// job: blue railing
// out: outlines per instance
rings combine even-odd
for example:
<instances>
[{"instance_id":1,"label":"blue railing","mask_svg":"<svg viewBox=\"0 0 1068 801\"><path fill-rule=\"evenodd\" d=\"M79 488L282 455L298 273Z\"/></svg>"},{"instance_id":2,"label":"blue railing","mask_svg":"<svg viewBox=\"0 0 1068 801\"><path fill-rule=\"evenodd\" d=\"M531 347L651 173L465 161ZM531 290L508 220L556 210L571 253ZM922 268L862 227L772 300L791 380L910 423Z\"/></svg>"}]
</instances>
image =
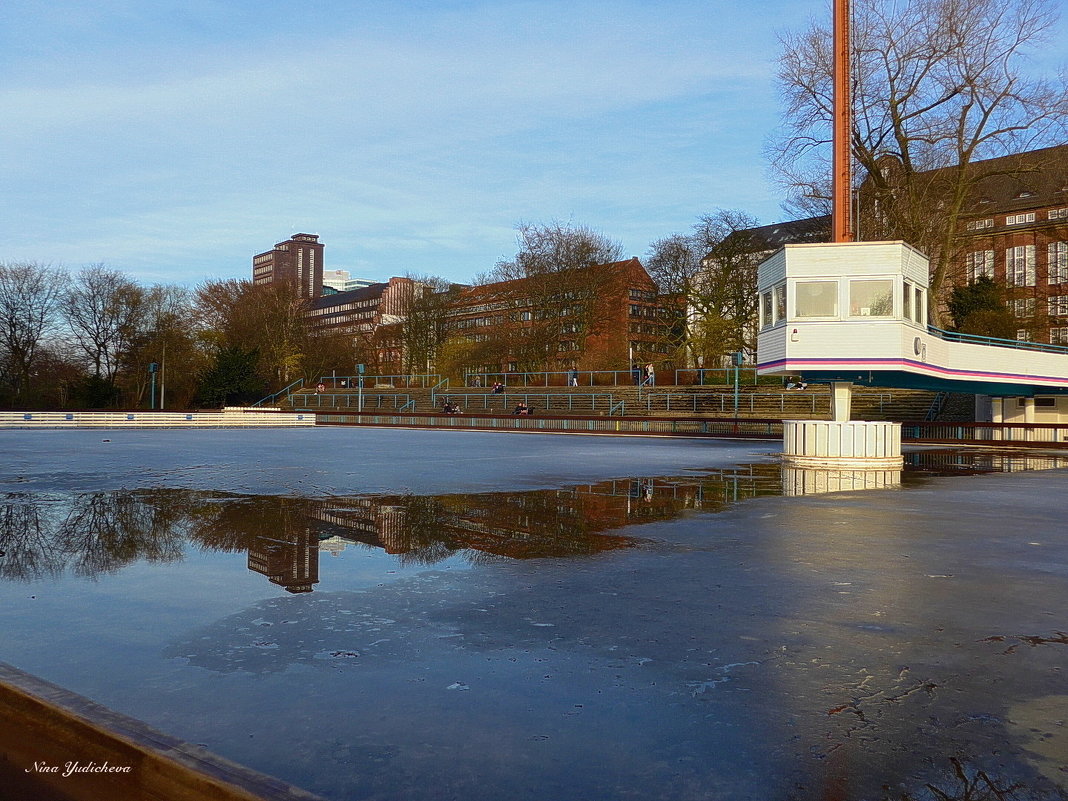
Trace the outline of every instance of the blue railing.
<instances>
[{"instance_id":1,"label":"blue railing","mask_svg":"<svg viewBox=\"0 0 1068 801\"><path fill-rule=\"evenodd\" d=\"M377 375L369 374L352 376L336 375L320 376L318 381L331 389L356 389L362 376L364 388L373 388L378 385L388 384L395 388L428 387L441 380L442 376L438 374L389 374Z\"/></svg>"},{"instance_id":2,"label":"blue railing","mask_svg":"<svg viewBox=\"0 0 1068 801\"><path fill-rule=\"evenodd\" d=\"M1068 346L1047 344L1021 340L1006 339L955 332L937 328L933 326L928 326L928 332L944 341L1002 347L1033 351L1063 354L1068 354Z\"/></svg>"},{"instance_id":3,"label":"blue railing","mask_svg":"<svg viewBox=\"0 0 1068 801\"><path fill-rule=\"evenodd\" d=\"M289 385L275 393L264 398L252 404L253 408L273 402L284 394L287 398L293 394L293 387L301 388L305 379L301 378L293 382Z\"/></svg>"}]
</instances>

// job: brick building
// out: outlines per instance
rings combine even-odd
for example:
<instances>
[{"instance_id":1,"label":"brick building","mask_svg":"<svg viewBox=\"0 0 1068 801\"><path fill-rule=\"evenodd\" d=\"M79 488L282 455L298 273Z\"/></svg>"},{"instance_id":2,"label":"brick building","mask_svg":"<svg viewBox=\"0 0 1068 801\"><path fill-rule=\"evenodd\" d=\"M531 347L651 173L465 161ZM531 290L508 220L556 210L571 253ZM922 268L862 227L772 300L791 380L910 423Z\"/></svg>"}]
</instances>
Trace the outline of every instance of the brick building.
<instances>
[{"instance_id":1,"label":"brick building","mask_svg":"<svg viewBox=\"0 0 1068 801\"><path fill-rule=\"evenodd\" d=\"M976 163L991 175L977 183L961 238L961 254L959 268L953 278L958 285L986 275L1007 288L1009 307L1016 321L1018 339L1068 346L1068 145Z\"/></svg>"},{"instance_id":2,"label":"brick building","mask_svg":"<svg viewBox=\"0 0 1068 801\"><path fill-rule=\"evenodd\" d=\"M318 241L318 235L299 233L287 240L276 244L272 250L254 256L252 264L253 284L260 285L285 281L297 288L298 295L303 298L317 298L322 294L323 282L323 265L324 245Z\"/></svg>"},{"instance_id":3,"label":"brick building","mask_svg":"<svg viewBox=\"0 0 1068 801\"><path fill-rule=\"evenodd\" d=\"M471 362L467 367L487 372L513 372L521 370L564 370L574 367L585 370L626 369L632 361L663 363L671 355L665 300L637 257L632 259L575 270L464 288L453 303L448 317L453 338L468 343Z\"/></svg>"}]
</instances>

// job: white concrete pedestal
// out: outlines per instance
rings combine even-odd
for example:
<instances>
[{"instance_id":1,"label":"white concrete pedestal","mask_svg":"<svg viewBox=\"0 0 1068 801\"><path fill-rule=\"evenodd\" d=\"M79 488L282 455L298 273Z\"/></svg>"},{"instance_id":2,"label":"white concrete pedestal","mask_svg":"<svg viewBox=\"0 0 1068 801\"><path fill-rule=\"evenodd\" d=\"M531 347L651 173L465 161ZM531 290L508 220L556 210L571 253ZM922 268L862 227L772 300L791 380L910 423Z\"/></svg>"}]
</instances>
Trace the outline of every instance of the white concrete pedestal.
<instances>
[{"instance_id":1,"label":"white concrete pedestal","mask_svg":"<svg viewBox=\"0 0 1068 801\"><path fill-rule=\"evenodd\" d=\"M794 467L823 467L845 469L887 469L900 468L903 463L901 447L901 423L881 421L842 421L812 420L808 421L784 421L784 463Z\"/></svg>"}]
</instances>

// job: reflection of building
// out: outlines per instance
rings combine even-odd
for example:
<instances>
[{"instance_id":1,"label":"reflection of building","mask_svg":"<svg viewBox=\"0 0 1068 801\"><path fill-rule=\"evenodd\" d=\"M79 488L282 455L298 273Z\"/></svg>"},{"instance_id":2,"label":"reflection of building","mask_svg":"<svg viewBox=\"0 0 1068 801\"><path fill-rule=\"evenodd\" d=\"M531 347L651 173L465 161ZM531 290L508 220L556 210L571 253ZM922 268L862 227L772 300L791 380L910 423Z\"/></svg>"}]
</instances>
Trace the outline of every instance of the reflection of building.
<instances>
[{"instance_id":1,"label":"reflection of building","mask_svg":"<svg viewBox=\"0 0 1068 801\"><path fill-rule=\"evenodd\" d=\"M314 512L316 518L339 533L340 540L363 543L430 563L462 550L510 558L536 558L587 555L606 550L629 547L636 542L632 537L606 533L626 526L674 518L684 509L716 510L742 498L780 492L778 465L767 464L717 472L699 479L630 479L550 491L440 496L375 496L325 501Z\"/></svg>"},{"instance_id":2,"label":"reflection of building","mask_svg":"<svg viewBox=\"0 0 1068 801\"><path fill-rule=\"evenodd\" d=\"M899 487L902 481L902 469L873 470L853 469L822 469L791 467L783 465L782 470L783 495L796 496Z\"/></svg>"},{"instance_id":3,"label":"reflection of building","mask_svg":"<svg viewBox=\"0 0 1068 801\"><path fill-rule=\"evenodd\" d=\"M296 288L299 296L305 298L317 298L322 294L324 245L318 241L318 235L299 233L293 235L289 240L276 244L272 250L253 256L253 284L264 285L279 282L288 282Z\"/></svg>"},{"instance_id":4,"label":"reflection of building","mask_svg":"<svg viewBox=\"0 0 1068 801\"><path fill-rule=\"evenodd\" d=\"M267 576L270 581L292 593L311 592L314 584L318 583L318 562L319 540L317 535L307 530L290 532L274 537L257 536L248 549L248 568L252 571Z\"/></svg>"}]
</instances>

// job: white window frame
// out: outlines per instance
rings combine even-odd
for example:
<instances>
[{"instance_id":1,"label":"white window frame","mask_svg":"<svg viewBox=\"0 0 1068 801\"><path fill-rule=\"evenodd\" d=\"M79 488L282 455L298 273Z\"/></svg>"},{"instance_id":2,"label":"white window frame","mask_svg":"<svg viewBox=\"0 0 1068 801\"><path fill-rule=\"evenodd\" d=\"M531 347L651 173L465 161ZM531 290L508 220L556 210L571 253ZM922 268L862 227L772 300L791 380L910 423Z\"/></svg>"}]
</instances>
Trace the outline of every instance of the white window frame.
<instances>
[{"instance_id":1,"label":"white window frame","mask_svg":"<svg viewBox=\"0 0 1068 801\"><path fill-rule=\"evenodd\" d=\"M969 281L974 282L979 276L986 276L993 279L994 275L994 250L978 250L966 254L966 259Z\"/></svg>"},{"instance_id":2,"label":"white window frame","mask_svg":"<svg viewBox=\"0 0 1068 801\"><path fill-rule=\"evenodd\" d=\"M1050 284L1068 283L1068 241L1057 241L1048 243L1047 252L1048 277L1046 282Z\"/></svg>"},{"instance_id":3,"label":"white window frame","mask_svg":"<svg viewBox=\"0 0 1068 801\"><path fill-rule=\"evenodd\" d=\"M1023 245L1007 248L1005 252L1006 283L1011 286L1035 286L1035 245Z\"/></svg>"}]
</instances>

